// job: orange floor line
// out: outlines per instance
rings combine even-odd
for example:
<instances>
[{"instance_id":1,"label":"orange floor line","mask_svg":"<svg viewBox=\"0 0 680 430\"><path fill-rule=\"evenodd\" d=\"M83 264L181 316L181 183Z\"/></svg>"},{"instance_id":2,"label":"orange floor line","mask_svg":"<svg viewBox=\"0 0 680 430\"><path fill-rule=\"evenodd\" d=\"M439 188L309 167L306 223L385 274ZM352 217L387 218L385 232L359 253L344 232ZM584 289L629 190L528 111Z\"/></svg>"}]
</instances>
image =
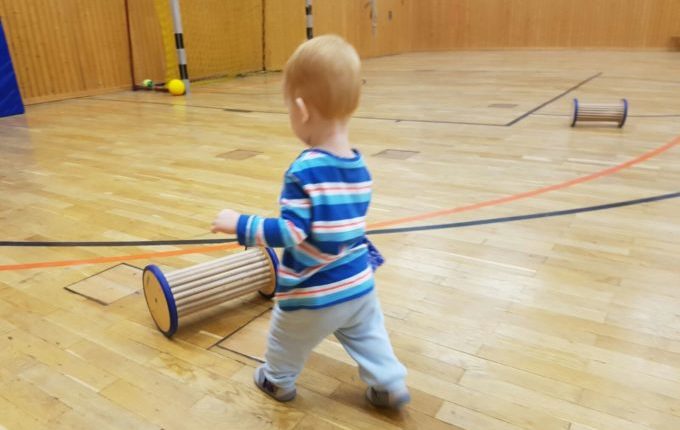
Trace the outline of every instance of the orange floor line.
<instances>
[{"instance_id":1,"label":"orange floor line","mask_svg":"<svg viewBox=\"0 0 680 430\"><path fill-rule=\"evenodd\" d=\"M0 265L0 271L22 270L40 268L61 267L118 262L143 259L159 258L199 253L207 253L242 248L238 243L229 243L229 244L194 247L178 250L154 252L149 253L93 258L89 259L71 260L38 262L8 265Z\"/></svg>"},{"instance_id":2,"label":"orange floor line","mask_svg":"<svg viewBox=\"0 0 680 430\"><path fill-rule=\"evenodd\" d=\"M587 175L556 184L517 194L468 205L425 213L409 217L373 223L368 225L369 229L381 228L409 223L417 221L504 204L562 189L611 175L657 156L669 150L680 143L680 136L676 136L673 140L659 147L644 153L630 160L603 170ZM200 253L206 253L236 249L242 246L235 243L230 244L194 247L178 250L106 257L100 257L88 259L38 262L4 265L0 265L0 271L9 271L55 267L65 267L94 264L99 264L144 259L150 259Z\"/></svg>"},{"instance_id":3,"label":"orange floor line","mask_svg":"<svg viewBox=\"0 0 680 430\"><path fill-rule=\"evenodd\" d=\"M674 139L662 146L642 154L635 158L612 167L584 176L556 184L521 193L490 200L473 204L430 212L409 217L400 218L381 222L372 223L368 228L381 228L434 218L441 216L464 212L507 203L570 187L575 185L611 175L625 169L641 163L662 153L670 149L674 146L680 144L680 136L674 137Z\"/></svg>"}]
</instances>

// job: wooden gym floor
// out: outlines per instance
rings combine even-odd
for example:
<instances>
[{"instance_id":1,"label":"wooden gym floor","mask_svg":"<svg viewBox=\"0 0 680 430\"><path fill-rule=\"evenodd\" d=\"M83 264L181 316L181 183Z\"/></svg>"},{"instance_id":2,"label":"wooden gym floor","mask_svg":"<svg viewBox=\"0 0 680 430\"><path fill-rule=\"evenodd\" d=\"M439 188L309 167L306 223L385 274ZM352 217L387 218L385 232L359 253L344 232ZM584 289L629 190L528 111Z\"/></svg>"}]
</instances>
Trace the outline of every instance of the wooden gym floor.
<instances>
[{"instance_id":1,"label":"wooden gym floor","mask_svg":"<svg viewBox=\"0 0 680 430\"><path fill-rule=\"evenodd\" d=\"M378 288L395 351L407 366L414 401L403 414L385 414L367 407L355 366L332 338L314 352L300 380L298 399L284 406L271 401L255 389L250 376L262 353L270 303L253 295L224 305L216 316L182 328L172 342L156 331L139 290L139 268L152 261L169 270L225 255L198 245L121 246L120 241L208 239L210 222L221 207L274 215L282 173L302 147L290 134L279 91L279 73L195 84L191 97L177 99L162 93L124 92L31 106L25 116L0 119L0 240L4 240L0 257L0 428L15 429L344 429L587 430L680 429L680 202L680 97L680 56L662 52L492 51L401 55L365 61L364 102L353 123L352 141L363 151L374 175L375 195L370 217L373 229L454 224L444 228L371 235L389 263L377 272ZM631 100L631 116L626 127L569 127L572 97L588 101ZM70 242L58 246L21 247L23 241Z\"/></svg>"}]
</instances>

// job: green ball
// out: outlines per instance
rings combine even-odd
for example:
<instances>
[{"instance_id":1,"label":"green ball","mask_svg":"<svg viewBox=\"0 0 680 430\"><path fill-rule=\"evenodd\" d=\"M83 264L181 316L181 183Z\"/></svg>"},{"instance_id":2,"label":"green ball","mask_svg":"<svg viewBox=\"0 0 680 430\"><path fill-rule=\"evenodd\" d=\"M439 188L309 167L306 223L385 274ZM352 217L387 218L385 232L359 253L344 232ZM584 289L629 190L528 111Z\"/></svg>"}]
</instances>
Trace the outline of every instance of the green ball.
<instances>
[{"instance_id":1,"label":"green ball","mask_svg":"<svg viewBox=\"0 0 680 430\"><path fill-rule=\"evenodd\" d=\"M153 88L154 84L152 80L148 79L145 79L142 83L143 86L147 88Z\"/></svg>"}]
</instances>

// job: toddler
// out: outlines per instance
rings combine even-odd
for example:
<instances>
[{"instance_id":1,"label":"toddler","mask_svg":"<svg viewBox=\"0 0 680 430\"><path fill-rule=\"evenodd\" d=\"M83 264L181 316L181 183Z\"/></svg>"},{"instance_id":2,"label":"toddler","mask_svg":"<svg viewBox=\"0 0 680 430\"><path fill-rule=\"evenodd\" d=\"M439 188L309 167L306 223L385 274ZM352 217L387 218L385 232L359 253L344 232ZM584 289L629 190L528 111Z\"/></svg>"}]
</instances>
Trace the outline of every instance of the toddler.
<instances>
[{"instance_id":1,"label":"toddler","mask_svg":"<svg viewBox=\"0 0 680 430\"><path fill-rule=\"evenodd\" d=\"M371 196L371 178L360 152L351 148L348 137L348 121L358 105L361 86L359 57L353 47L337 36L321 36L303 43L290 58L284 70L284 96L293 132L308 148L301 153L286 172L280 201L281 213L279 218L265 218L254 215L244 215L228 209L221 211L213 223L212 232L236 233L240 245L280 247L285 249L278 270L278 282L264 365L255 370L254 383L268 395L282 402L292 400L296 394L295 384L309 353L332 332L359 366L361 379L369 386L365 396L373 406L400 409L411 400L405 382L406 370L394 355L384 324L383 316L375 291L371 254L375 252L365 236L365 219Z\"/></svg>"}]
</instances>

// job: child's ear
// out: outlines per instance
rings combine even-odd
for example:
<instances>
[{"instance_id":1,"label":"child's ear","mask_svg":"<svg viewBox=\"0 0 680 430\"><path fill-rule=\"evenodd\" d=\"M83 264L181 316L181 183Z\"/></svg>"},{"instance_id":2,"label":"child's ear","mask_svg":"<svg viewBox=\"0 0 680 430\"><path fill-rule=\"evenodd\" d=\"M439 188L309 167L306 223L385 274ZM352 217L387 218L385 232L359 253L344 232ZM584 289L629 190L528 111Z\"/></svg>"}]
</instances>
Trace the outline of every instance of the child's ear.
<instances>
[{"instance_id":1,"label":"child's ear","mask_svg":"<svg viewBox=\"0 0 680 430\"><path fill-rule=\"evenodd\" d=\"M304 123L308 122L308 121L310 117L309 112L304 101L301 97L297 97L294 102L298 109L300 110L302 122Z\"/></svg>"}]
</instances>

